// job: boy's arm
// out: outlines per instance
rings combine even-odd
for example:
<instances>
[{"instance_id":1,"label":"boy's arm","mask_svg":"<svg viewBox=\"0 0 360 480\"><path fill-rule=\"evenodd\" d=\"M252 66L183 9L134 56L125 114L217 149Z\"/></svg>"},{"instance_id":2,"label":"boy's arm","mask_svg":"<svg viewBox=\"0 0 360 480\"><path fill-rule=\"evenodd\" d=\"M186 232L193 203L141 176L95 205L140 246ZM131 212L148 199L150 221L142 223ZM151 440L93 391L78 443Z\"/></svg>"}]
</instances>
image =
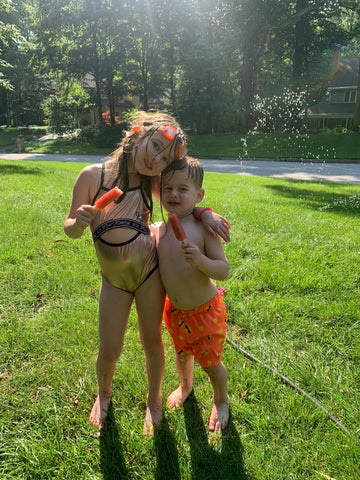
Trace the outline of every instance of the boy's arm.
<instances>
[{"instance_id":1,"label":"boy's arm","mask_svg":"<svg viewBox=\"0 0 360 480\"><path fill-rule=\"evenodd\" d=\"M193 215L199 220L201 221L203 226L208 233L213 236L220 235L226 243L230 242L230 231L231 227L229 223L225 218L218 214L214 212L211 208L195 207L193 211Z\"/></svg>"},{"instance_id":2,"label":"boy's arm","mask_svg":"<svg viewBox=\"0 0 360 480\"><path fill-rule=\"evenodd\" d=\"M215 280L223 280L227 278L229 270L228 261L222 247L221 240L217 235L214 236L205 233L205 254L203 254L195 244L185 240L182 245L185 256L187 262L196 267L205 275Z\"/></svg>"},{"instance_id":3,"label":"boy's arm","mask_svg":"<svg viewBox=\"0 0 360 480\"><path fill-rule=\"evenodd\" d=\"M151 177L151 189L152 193L159 202L160 204L160 176L153 176L155 177Z\"/></svg>"}]
</instances>

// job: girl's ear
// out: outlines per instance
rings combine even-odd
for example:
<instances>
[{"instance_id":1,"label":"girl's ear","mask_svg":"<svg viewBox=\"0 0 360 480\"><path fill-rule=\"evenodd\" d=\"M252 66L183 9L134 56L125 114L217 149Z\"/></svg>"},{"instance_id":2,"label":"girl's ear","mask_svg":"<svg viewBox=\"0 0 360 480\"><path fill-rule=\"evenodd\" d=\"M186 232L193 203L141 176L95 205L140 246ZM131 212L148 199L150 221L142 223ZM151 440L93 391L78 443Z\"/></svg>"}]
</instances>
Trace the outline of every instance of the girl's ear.
<instances>
[{"instance_id":1,"label":"girl's ear","mask_svg":"<svg viewBox=\"0 0 360 480\"><path fill-rule=\"evenodd\" d=\"M196 203L200 203L203 199L205 194L205 192L204 188L200 188L197 193L196 202Z\"/></svg>"}]
</instances>

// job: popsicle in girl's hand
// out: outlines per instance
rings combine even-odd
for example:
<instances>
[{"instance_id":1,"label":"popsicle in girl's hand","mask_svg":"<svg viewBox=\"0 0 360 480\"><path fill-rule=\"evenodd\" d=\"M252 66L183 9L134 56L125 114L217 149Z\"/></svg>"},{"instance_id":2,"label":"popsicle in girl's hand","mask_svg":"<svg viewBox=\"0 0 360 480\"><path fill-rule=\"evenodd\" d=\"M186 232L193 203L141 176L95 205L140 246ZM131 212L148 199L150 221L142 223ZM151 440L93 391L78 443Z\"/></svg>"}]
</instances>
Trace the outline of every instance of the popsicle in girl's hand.
<instances>
[{"instance_id":1,"label":"popsicle in girl's hand","mask_svg":"<svg viewBox=\"0 0 360 480\"><path fill-rule=\"evenodd\" d=\"M123 194L122 190L117 187L114 187L100 198L96 201L94 207L99 210L101 210L107 206L110 203L115 200Z\"/></svg>"},{"instance_id":2,"label":"popsicle in girl's hand","mask_svg":"<svg viewBox=\"0 0 360 480\"><path fill-rule=\"evenodd\" d=\"M174 233L177 240L182 242L186 239L186 235L180 222L175 212L172 214L168 214L168 217L169 221Z\"/></svg>"}]
</instances>

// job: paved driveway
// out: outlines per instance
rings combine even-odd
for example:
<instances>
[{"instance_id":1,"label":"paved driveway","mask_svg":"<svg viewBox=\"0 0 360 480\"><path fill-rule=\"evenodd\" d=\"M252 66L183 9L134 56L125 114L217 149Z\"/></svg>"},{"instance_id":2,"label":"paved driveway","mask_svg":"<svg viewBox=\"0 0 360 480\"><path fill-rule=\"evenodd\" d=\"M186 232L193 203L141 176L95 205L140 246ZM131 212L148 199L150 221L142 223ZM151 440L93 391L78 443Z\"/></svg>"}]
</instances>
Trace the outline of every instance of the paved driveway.
<instances>
[{"instance_id":1,"label":"paved driveway","mask_svg":"<svg viewBox=\"0 0 360 480\"><path fill-rule=\"evenodd\" d=\"M259 160L243 159L220 159L200 158L202 164L203 164L205 171L241 175L250 175L279 178L287 178L300 180L341 182L355 184L360 184L360 163L348 163L344 162L338 163L317 162L281 161L270 159ZM105 157L98 155L50 154L43 154L25 153L21 154L0 152L0 158L11 160L54 161L70 162L93 163L99 162Z\"/></svg>"}]
</instances>

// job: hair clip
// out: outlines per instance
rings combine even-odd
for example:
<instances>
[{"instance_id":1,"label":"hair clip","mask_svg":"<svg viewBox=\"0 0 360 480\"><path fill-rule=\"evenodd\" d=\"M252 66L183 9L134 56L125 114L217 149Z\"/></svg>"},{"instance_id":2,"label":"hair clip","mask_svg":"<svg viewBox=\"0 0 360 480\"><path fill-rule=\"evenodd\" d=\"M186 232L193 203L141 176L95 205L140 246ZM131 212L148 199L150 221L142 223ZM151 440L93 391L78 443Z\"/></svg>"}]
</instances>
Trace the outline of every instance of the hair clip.
<instances>
[{"instance_id":1,"label":"hair clip","mask_svg":"<svg viewBox=\"0 0 360 480\"><path fill-rule=\"evenodd\" d=\"M161 132L164 137L169 140L174 140L174 139L178 134L178 130L177 132L176 128L171 125L166 125L168 126L161 126L160 129Z\"/></svg>"},{"instance_id":2,"label":"hair clip","mask_svg":"<svg viewBox=\"0 0 360 480\"><path fill-rule=\"evenodd\" d=\"M139 133L140 131L140 127L138 126L134 126L131 130L132 133Z\"/></svg>"}]
</instances>

